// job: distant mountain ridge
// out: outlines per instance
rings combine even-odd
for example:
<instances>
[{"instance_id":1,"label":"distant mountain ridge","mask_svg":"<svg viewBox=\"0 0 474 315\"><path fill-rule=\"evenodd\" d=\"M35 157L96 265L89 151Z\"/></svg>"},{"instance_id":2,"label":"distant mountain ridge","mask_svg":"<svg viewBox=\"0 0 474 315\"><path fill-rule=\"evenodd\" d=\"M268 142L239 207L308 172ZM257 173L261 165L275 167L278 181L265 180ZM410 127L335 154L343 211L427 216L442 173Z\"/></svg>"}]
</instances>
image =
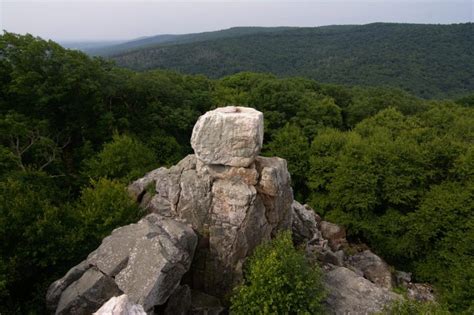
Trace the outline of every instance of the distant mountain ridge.
<instances>
[{"instance_id":1,"label":"distant mountain ridge","mask_svg":"<svg viewBox=\"0 0 474 315\"><path fill-rule=\"evenodd\" d=\"M169 44L167 45L176 44L189 43L210 40L232 37L256 34L260 33L275 32L290 29L290 27L235 27L227 29L216 31L185 34L164 34L144 37L125 42L107 46L83 50L88 54L96 56L108 56L125 53L139 49L151 48L158 45Z\"/></svg>"},{"instance_id":2,"label":"distant mountain ridge","mask_svg":"<svg viewBox=\"0 0 474 315\"><path fill-rule=\"evenodd\" d=\"M443 25L382 23L374 23L365 25L341 25L307 28L235 28L221 31L182 35L161 35L115 46L114 50L109 50L109 58L116 61L118 65L137 70L160 69L169 69L191 74L202 74L215 78L243 71L268 72L280 76L302 76L311 78L321 82L354 85L398 87L422 97L429 98L457 97L474 91L474 23Z\"/></svg>"}]
</instances>

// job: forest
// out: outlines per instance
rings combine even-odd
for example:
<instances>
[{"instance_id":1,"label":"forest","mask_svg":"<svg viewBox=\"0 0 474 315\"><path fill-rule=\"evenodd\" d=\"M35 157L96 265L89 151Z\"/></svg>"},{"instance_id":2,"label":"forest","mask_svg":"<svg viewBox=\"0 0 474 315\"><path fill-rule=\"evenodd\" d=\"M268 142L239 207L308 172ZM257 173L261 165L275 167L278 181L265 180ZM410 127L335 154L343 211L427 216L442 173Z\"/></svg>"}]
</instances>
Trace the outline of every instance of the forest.
<instances>
[{"instance_id":1,"label":"forest","mask_svg":"<svg viewBox=\"0 0 474 315\"><path fill-rule=\"evenodd\" d=\"M99 245L101 240L116 227L135 221L144 214L128 196L125 187L130 181L159 166L170 166L191 152L189 140L194 123L201 114L218 106L237 105L254 107L265 114L265 135L263 155L287 158L296 200L309 203L323 217L345 226L352 241L366 243L397 269L412 272L415 279L434 284L441 304L454 314L474 312L474 262L474 94L448 100L422 99L398 88L349 86L322 83L303 77L279 78L273 74L243 72L217 79L162 70L138 72L118 67L103 58L92 58L81 52L65 49L56 43L31 36L5 32L0 38L0 298L0 314L45 314L44 300L46 287ZM470 74L472 79L472 69L466 68L458 75ZM425 82L421 80L413 85L414 92ZM460 84L456 89L466 91L469 86Z\"/></svg>"},{"instance_id":2,"label":"forest","mask_svg":"<svg viewBox=\"0 0 474 315\"><path fill-rule=\"evenodd\" d=\"M203 74L214 79L244 71L271 73L281 77L300 76L310 78L322 83L390 87L397 87L422 98L453 98L467 94L474 89L473 73L474 69L474 23L443 25L402 24L392 23L375 23L365 25L341 25L310 28L270 29L256 30L250 29L245 32L241 29L215 32L203 36L198 34L152 45L148 43L140 47L128 46L130 51L118 49L108 57L119 65L136 70L164 69L175 70L190 74Z\"/></svg>"}]
</instances>

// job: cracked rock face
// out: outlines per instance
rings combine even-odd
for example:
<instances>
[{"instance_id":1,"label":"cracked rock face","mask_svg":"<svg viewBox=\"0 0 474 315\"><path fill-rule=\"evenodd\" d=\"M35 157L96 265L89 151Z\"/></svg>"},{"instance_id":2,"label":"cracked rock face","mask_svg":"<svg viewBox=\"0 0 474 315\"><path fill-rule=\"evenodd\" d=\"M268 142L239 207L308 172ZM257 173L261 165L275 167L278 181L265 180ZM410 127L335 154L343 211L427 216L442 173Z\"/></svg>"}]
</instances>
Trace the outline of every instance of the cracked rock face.
<instances>
[{"instance_id":1,"label":"cracked rock face","mask_svg":"<svg viewBox=\"0 0 474 315\"><path fill-rule=\"evenodd\" d=\"M194 127L191 140L191 144L198 159L202 161L206 164L214 164L238 167L248 167L259 153L262 147L263 139L263 113L251 108L229 106L215 109L206 113L200 117Z\"/></svg>"},{"instance_id":2,"label":"cracked rock face","mask_svg":"<svg viewBox=\"0 0 474 315\"><path fill-rule=\"evenodd\" d=\"M163 304L179 284L182 276L190 267L197 242L197 237L190 227L182 223L153 214L150 214L137 223L122 227L113 231L111 235L105 238L100 246L87 257L86 261L71 269L63 278L58 280L51 285L48 291L47 299L51 308L56 310L56 314L89 314L97 310L101 305L112 297L125 293L131 303L140 305L147 311L158 305Z\"/></svg>"},{"instance_id":3,"label":"cracked rock face","mask_svg":"<svg viewBox=\"0 0 474 315\"><path fill-rule=\"evenodd\" d=\"M155 189L153 196L141 188L144 179L140 179L130 185L129 190L142 201L142 205L150 212L181 221L192 227L198 234L203 245L198 248L198 253L192 269L194 288L198 288L207 293L221 297L228 293L242 278L242 264L257 245L268 239L280 229L290 228L291 224L291 206L293 199L290 177L285 160L278 158L254 157L254 163L247 167L236 167L225 165L205 164L194 155L190 155L169 169L161 169L149 173L144 178L154 177Z\"/></svg>"}]
</instances>

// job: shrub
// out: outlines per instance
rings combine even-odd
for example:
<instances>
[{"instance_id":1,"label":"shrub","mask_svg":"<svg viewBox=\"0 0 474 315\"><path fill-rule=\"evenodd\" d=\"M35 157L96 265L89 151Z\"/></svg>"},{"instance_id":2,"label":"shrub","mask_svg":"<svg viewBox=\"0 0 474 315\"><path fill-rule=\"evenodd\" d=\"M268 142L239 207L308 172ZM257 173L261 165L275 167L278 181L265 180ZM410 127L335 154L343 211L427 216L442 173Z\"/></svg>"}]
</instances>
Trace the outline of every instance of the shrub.
<instances>
[{"instance_id":1,"label":"shrub","mask_svg":"<svg viewBox=\"0 0 474 315\"><path fill-rule=\"evenodd\" d=\"M421 302L410 300L405 300L401 301L397 301L390 305L382 314L399 315L447 315L451 314L445 307L439 304L431 302Z\"/></svg>"},{"instance_id":2,"label":"shrub","mask_svg":"<svg viewBox=\"0 0 474 315\"><path fill-rule=\"evenodd\" d=\"M140 217L142 213L138 206L128 195L125 186L120 182L103 178L97 181L92 181L92 186L84 189L76 205L76 213L78 220L78 230L76 234L82 243L82 247L81 251L87 252L99 245L100 241L114 229L121 226L137 221Z\"/></svg>"},{"instance_id":3,"label":"shrub","mask_svg":"<svg viewBox=\"0 0 474 315\"><path fill-rule=\"evenodd\" d=\"M102 177L106 177L110 179L117 179L124 182L128 182L142 176L156 166L156 160L153 151L137 140L127 135L114 135L113 141L104 145L103 150L93 157L85 161L85 175L93 179L98 179Z\"/></svg>"},{"instance_id":4,"label":"shrub","mask_svg":"<svg viewBox=\"0 0 474 315\"><path fill-rule=\"evenodd\" d=\"M235 314L318 314L323 313L322 300L326 296L321 281L321 274L317 266L310 265L303 253L294 248L290 232L282 232L272 241L261 245L257 247L249 262L244 283L235 289L235 293L231 300L231 312Z\"/></svg>"}]
</instances>

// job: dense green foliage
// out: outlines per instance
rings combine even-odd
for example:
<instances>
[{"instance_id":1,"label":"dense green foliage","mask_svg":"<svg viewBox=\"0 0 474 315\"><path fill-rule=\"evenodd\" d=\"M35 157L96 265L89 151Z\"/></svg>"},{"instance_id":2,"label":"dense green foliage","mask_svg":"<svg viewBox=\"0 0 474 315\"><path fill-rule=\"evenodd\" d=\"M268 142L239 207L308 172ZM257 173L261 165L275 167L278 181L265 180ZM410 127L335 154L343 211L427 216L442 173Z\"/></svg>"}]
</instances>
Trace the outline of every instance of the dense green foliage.
<instances>
[{"instance_id":1,"label":"dense green foliage","mask_svg":"<svg viewBox=\"0 0 474 315\"><path fill-rule=\"evenodd\" d=\"M126 53L120 53L112 58L119 64L136 70L155 69L171 69L192 74L204 74L215 78L243 71L269 72L282 76L305 76L321 82L343 84L398 87L424 98L455 96L467 93L474 89L474 24L434 25L374 23L376 24L345 26L331 26L312 28L300 28L235 36L219 37L216 31L216 38L196 38L194 43L161 44L151 47L145 46Z\"/></svg>"},{"instance_id":2,"label":"dense green foliage","mask_svg":"<svg viewBox=\"0 0 474 315\"><path fill-rule=\"evenodd\" d=\"M90 55L97 56L107 56L114 55L148 47L152 47L158 45L165 45L189 43L212 40L223 38L236 37L254 34L273 32L276 32L282 30L291 29L291 27L235 27L227 29L216 31L197 33L177 35L170 34L151 36L129 41L123 43L108 45L102 45L102 47L96 47L81 49Z\"/></svg>"},{"instance_id":3,"label":"dense green foliage","mask_svg":"<svg viewBox=\"0 0 474 315\"><path fill-rule=\"evenodd\" d=\"M405 300L403 301L398 301L396 302L385 310L380 314L399 315L447 315L452 314L444 306L436 303L428 302L421 302L410 300Z\"/></svg>"},{"instance_id":4,"label":"dense green foliage","mask_svg":"<svg viewBox=\"0 0 474 315\"><path fill-rule=\"evenodd\" d=\"M154 152L146 146L141 143L137 140L125 135L115 135L112 142L105 144L101 152L91 158L84 161L85 169L85 174L92 178L97 179L102 177L109 178L120 178L126 183L138 178L145 173L156 166L156 158Z\"/></svg>"},{"instance_id":5,"label":"dense green foliage","mask_svg":"<svg viewBox=\"0 0 474 315\"><path fill-rule=\"evenodd\" d=\"M101 59L92 59L79 52L66 50L54 43L32 37L6 33L0 37L0 299L0 313L44 312L43 299L47 285L83 259L113 228L138 220L141 211L127 198L125 186L129 181L158 166L173 164L190 152L189 140L194 123L202 113L218 106L239 104L254 107L263 112L265 117L265 142L263 154L280 156L287 159L296 195L301 202L309 202L323 215L347 227L350 237L364 241L400 269L413 272L416 279L430 281L435 285L448 308L455 312L472 310L474 211L474 156L473 143L474 111L472 94L454 101L425 101L398 89L350 87L322 84L303 78L280 79L270 74L240 73L217 80L165 71L136 72L118 68Z\"/></svg>"},{"instance_id":6,"label":"dense green foliage","mask_svg":"<svg viewBox=\"0 0 474 315\"><path fill-rule=\"evenodd\" d=\"M318 266L310 264L302 251L294 249L290 232L286 231L279 234L270 242L262 244L256 249L249 261L244 283L236 289L231 301L231 314L322 314L324 310L322 304L325 294L321 279L321 272Z\"/></svg>"}]
</instances>

